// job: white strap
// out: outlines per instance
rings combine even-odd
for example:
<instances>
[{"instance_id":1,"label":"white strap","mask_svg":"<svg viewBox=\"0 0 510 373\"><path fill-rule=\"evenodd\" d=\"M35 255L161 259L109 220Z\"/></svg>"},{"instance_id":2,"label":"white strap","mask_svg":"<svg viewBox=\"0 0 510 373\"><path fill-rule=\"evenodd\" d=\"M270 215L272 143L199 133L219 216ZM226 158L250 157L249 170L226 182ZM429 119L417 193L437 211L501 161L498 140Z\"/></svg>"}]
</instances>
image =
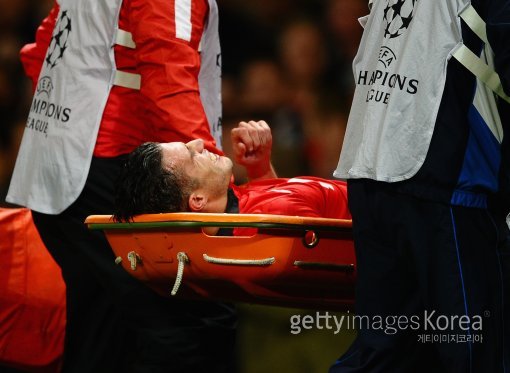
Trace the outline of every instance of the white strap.
<instances>
[{"instance_id":1,"label":"white strap","mask_svg":"<svg viewBox=\"0 0 510 373\"><path fill-rule=\"evenodd\" d=\"M233 265L256 266L267 266L272 264L275 262L275 258L273 257L261 259L244 259L224 258L220 258L212 257L206 254L203 254L203 257L206 262L214 264Z\"/></svg>"},{"instance_id":2,"label":"white strap","mask_svg":"<svg viewBox=\"0 0 510 373\"><path fill-rule=\"evenodd\" d=\"M191 41L192 31L193 27L192 22L192 0L174 0L175 28L175 36L180 39L184 40L188 42Z\"/></svg>"},{"instance_id":3,"label":"white strap","mask_svg":"<svg viewBox=\"0 0 510 373\"><path fill-rule=\"evenodd\" d=\"M114 76L113 85L122 86L122 87L134 89L139 90L141 86L141 76L138 74L131 73L118 70L116 70Z\"/></svg>"},{"instance_id":4,"label":"white strap","mask_svg":"<svg viewBox=\"0 0 510 373\"><path fill-rule=\"evenodd\" d=\"M131 33L120 29L117 30L116 39L116 44L129 48L133 49L137 47L133 40L132 35Z\"/></svg>"},{"instance_id":5,"label":"white strap","mask_svg":"<svg viewBox=\"0 0 510 373\"><path fill-rule=\"evenodd\" d=\"M116 70L113 83L115 85L138 90L140 89L141 81L141 77L139 74L135 74ZM128 32L118 28L116 36L116 44L132 49L136 48L136 44L134 42L132 38L132 33Z\"/></svg>"},{"instance_id":6,"label":"white strap","mask_svg":"<svg viewBox=\"0 0 510 373\"><path fill-rule=\"evenodd\" d=\"M491 90L504 100L510 103L510 98L504 91L498 74L473 52L464 45L462 45L453 53L453 57L455 58ZM460 17L473 32L485 43L487 48L489 45L486 30L486 26L485 22L476 11L473 6L470 4L460 12Z\"/></svg>"},{"instance_id":7,"label":"white strap","mask_svg":"<svg viewBox=\"0 0 510 373\"><path fill-rule=\"evenodd\" d=\"M483 42L487 44L488 40L486 30L486 26L485 22L476 11L470 3L465 9L461 11L460 16L461 18L467 25Z\"/></svg>"},{"instance_id":8,"label":"white strap","mask_svg":"<svg viewBox=\"0 0 510 373\"><path fill-rule=\"evenodd\" d=\"M491 90L508 103L510 103L510 97L505 94L498 74L492 69L468 48L465 45L461 44L457 50L453 53L453 57L456 59L472 73L482 82L488 86Z\"/></svg>"}]
</instances>

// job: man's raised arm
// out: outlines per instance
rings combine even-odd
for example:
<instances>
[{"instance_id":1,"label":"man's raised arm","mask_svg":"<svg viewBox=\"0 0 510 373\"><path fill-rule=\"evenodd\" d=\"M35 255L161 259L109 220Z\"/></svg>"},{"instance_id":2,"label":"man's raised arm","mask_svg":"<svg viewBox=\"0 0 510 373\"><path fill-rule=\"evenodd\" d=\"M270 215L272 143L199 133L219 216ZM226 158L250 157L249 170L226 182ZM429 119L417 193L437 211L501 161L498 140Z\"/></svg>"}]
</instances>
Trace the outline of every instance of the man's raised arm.
<instances>
[{"instance_id":1,"label":"man's raised arm","mask_svg":"<svg viewBox=\"0 0 510 373\"><path fill-rule=\"evenodd\" d=\"M234 161L240 165L245 167L247 171L247 176L250 181L266 179L272 178L276 178L277 176L271 163L272 137L271 130L268 124L264 121L254 121L244 122L239 123L238 127L231 130L231 138L233 150Z\"/></svg>"}]
</instances>

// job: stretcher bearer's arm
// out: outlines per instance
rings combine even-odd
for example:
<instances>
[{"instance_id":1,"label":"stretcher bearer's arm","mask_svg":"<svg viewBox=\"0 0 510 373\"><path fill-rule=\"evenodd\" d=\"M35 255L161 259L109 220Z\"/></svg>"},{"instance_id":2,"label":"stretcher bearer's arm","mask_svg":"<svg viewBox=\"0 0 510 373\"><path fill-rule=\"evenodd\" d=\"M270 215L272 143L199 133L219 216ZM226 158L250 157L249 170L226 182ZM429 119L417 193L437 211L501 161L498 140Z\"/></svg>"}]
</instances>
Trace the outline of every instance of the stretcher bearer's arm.
<instances>
[{"instance_id":1,"label":"stretcher bearer's arm","mask_svg":"<svg viewBox=\"0 0 510 373\"><path fill-rule=\"evenodd\" d=\"M141 75L141 94L156 105L157 114L161 119L161 123L157 130L160 141L178 141L187 142L197 138L203 139L206 149L223 154L216 146L214 139L210 132L209 125L200 97L198 78L200 70L200 55L198 49L208 16L209 8L207 0L131 0L129 17L130 27L136 47L136 57L139 71Z\"/></svg>"},{"instance_id":2,"label":"stretcher bearer's arm","mask_svg":"<svg viewBox=\"0 0 510 373\"><path fill-rule=\"evenodd\" d=\"M251 121L247 122L240 122L238 126L231 131L231 138L235 162L245 167L247 171L248 179L251 181L273 178L277 177L271 162L272 138L271 129L265 121Z\"/></svg>"},{"instance_id":3,"label":"stretcher bearer's arm","mask_svg":"<svg viewBox=\"0 0 510 373\"><path fill-rule=\"evenodd\" d=\"M510 10L510 3L506 0L494 0L489 3L486 23L488 40L495 55L494 59L496 71L499 75L506 95L510 96Z\"/></svg>"},{"instance_id":4,"label":"stretcher bearer's arm","mask_svg":"<svg viewBox=\"0 0 510 373\"><path fill-rule=\"evenodd\" d=\"M32 87L35 91L40 73L52 36L59 10L59 5L55 2L54 5L49 14L42 22L36 32L36 39L35 43L28 44L23 47L20 52L20 57L25 73L32 81L33 86Z\"/></svg>"}]
</instances>

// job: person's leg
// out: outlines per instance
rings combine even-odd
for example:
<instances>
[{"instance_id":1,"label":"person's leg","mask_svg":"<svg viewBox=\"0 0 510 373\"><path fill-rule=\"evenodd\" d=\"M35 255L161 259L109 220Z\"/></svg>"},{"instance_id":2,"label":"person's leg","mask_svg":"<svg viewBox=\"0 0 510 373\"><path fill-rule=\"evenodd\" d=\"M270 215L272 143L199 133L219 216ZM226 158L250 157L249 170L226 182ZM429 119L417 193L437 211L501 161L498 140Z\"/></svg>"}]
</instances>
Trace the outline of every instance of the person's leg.
<instances>
[{"instance_id":1,"label":"person's leg","mask_svg":"<svg viewBox=\"0 0 510 373\"><path fill-rule=\"evenodd\" d=\"M114 260L110 247L101 233L89 231L83 223L87 213L83 207L90 204L90 211L101 214L111 213L110 191L104 189L108 182L94 173L115 172L117 166L113 163L107 167L100 167L100 172L92 168L88 183L78 201L60 215L49 215L33 212L33 220L46 247L61 269L66 286L66 332L64 352L63 372L124 372L125 368L120 363L126 355L125 346L129 338L126 331L121 325L121 315L118 308L112 301L111 293L105 291L104 280L98 276L97 266ZM89 189L95 189L96 193L91 193Z\"/></svg>"},{"instance_id":2,"label":"person's leg","mask_svg":"<svg viewBox=\"0 0 510 373\"><path fill-rule=\"evenodd\" d=\"M414 269L410 263L409 250L405 248L406 244L401 227L401 219L410 219L400 213L400 201L380 187L378 183L361 181L349 182L349 205L353 219L353 231L357 262L356 297L356 315L361 318L357 337L351 348L331 367L330 372L361 372L365 373L386 372L424 372L437 371L433 354L429 346L418 344L417 332L398 326L398 320L409 320L413 315L418 314L423 307L419 294L417 277Z\"/></svg>"},{"instance_id":3,"label":"person's leg","mask_svg":"<svg viewBox=\"0 0 510 373\"><path fill-rule=\"evenodd\" d=\"M397 193L376 183L355 182L349 184L349 195L358 265L356 308L357 314L368 316L369 320L378 316L415 317L418 322L414 331L402 328L392 336L380 330L360 330L358 337L352 347L331 370L335 372L392 372L424 370L437 371L474 372L480 370L501 371L501 272L497 256L498 232L490 215L485 210L450 206L418 199L408 195ZM477 330L480 324L476 323L481 316L482 330ZM465 329L465 319L469 318L469 328ZM481 336L485 342L478 342Z\"/></svg>"},{"instance_id":4,"label":"person's leg","mask_svg":"<svg viewBox=\"0 0 510 373\"><path fill-rule=\"evenodd\" d=\"M438 352L445 371L466 372L488 371L501 372L501 280L499 265L496 251L498 235L491 216L485 210L451 206L425 201L421 201L409 196L403 212L415 216L402 226L412 244L412 257L419 281L420 296L425 306L422 314L423 332L431 341L433 347Z\"/></svg>"},{"instance_id":5,"label":"person's leg","mask_svg":"<svg viewBox=\"0 0 510 373\"><path fill-rule=\"evenodd\" d=\"M508 245L501 252L501 259L503 275L504 291L503 296L504 294L504 313L503 317L504 327L504 338L503 347L505 363L505 371L508 372L510 371L510 246Z\"/></svg>"},{"instance_id":6,"label":"person's leg","mask_svg":"<svg viewBox=\"0 0 510 373\"><path fill-rule=\"evenodd\" d=\"M505 223L502 218L499 225L500 229L499 261L500 260L503 282L503 319L504 329L503 350L505 362L505 371L510 373L510 231L506 221Z\"/></svg>"}]
</instances>

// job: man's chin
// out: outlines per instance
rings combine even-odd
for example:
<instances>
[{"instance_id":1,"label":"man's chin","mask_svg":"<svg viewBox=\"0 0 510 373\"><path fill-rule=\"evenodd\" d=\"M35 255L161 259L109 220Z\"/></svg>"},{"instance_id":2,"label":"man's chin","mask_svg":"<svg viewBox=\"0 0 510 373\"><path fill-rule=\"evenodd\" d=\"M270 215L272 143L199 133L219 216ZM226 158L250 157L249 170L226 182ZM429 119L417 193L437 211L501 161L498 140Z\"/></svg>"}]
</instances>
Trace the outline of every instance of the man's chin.
<instances>
[{"instance_id":1,"label":"man's chin","mask_svg":"<svg viewBox=\"0 0 510 373\"><path fill-rule=\"evenodd\" d=\"M227 157L224 157L224 156L220 158L221 162L224 162L225 166L229 168L231 171L233 167L233 163L231 159Z\"/></svg>"}]
</instances>

